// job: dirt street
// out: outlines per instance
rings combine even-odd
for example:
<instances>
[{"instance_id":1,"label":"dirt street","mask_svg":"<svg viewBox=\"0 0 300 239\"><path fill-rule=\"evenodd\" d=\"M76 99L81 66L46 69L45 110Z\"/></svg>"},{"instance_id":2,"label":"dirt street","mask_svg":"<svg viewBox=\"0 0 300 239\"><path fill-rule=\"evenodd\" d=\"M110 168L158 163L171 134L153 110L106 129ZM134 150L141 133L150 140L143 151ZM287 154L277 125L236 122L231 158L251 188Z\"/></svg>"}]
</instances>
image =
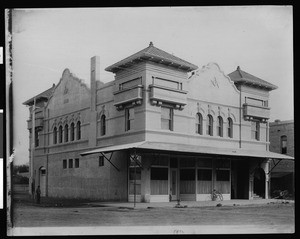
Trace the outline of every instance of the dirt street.
<instances>
[{"instance_id":1,"label":"dirt street","mask_svg":"<svg viewBox=\"0 0 300 239\"><path fill-rule=\"evenodd\" d=\"M43 207L32 205L20 204L16 204L14 208L14 227L63 227L120 226L174 226L178 225L187 226L220 226L224 227L229 226L233 226L241 232L248 233L255 233L255 228L262 230L265 226L266 232L294 232L294 204L278 204L239 206L206 207L190 208L163 208L135 209L112 207L87 206L67 207ZM252 229L248 228L250 224Z\"/></svg>"}]
</instances>

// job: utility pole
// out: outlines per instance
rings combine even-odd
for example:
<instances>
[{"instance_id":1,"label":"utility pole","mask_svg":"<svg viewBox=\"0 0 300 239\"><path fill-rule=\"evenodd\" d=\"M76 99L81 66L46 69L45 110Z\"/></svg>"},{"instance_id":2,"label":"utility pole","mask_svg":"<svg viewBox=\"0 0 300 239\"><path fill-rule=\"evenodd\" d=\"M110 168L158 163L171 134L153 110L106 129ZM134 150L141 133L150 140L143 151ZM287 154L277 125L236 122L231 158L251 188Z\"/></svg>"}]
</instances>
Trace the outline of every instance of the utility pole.
<instances>
[{"instance_id":1,"label":"utility pole","mask_svg":"<svg viewBox=\"0 0 300 239\"><path fill-rule=\"evenodd\" d=\"M36 99L34 96L34 103L32 107L32 127L31 132L32 136L31 149L30 166L30 186L29 184L30 192L29 192L32 196L33 199L34 197L34 192L35 188L34 186L33 169L33 161L34 157L35 141L35 111Z\"/></svg>"}]
</instances>

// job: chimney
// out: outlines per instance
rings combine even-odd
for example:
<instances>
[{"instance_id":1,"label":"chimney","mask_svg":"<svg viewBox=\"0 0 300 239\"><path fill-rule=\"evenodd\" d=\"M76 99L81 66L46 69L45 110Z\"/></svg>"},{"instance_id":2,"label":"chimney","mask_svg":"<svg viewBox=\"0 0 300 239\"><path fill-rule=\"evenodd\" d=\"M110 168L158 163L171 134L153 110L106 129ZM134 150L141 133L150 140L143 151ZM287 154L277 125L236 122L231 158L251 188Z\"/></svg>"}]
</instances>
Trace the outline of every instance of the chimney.
<instances>
[{"instance_id":1,"label":"chimney","mask_svg":"<svg viewBox=\"0 0 300 239\"><path fill-rule=\"evenodd\" d=\"M91 80L90 84L91 90L91 111L96 111L96 91L97 86L96 81L100 81L100 58L99 56L95 56L91 58Z\"/></svg>"}]
</instances>

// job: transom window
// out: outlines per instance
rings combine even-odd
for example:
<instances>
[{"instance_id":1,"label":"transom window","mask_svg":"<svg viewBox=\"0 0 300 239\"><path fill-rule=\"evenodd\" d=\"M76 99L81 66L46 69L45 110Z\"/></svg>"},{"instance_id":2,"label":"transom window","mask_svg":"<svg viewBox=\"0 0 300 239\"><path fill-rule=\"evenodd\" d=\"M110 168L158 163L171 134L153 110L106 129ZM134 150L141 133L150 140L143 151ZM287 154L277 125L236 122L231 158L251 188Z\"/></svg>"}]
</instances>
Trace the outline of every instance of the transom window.
<instances>
[{"instance_id":1,"label":"transom window","mask_svg":"<svg viewBox=\"0 0 300 239\"><path fill-rule=\"evenodd\" d=\"M161 107L161 129L163 129L173 131L173 109L165 107Z\"/></svg>"}]
</instances>

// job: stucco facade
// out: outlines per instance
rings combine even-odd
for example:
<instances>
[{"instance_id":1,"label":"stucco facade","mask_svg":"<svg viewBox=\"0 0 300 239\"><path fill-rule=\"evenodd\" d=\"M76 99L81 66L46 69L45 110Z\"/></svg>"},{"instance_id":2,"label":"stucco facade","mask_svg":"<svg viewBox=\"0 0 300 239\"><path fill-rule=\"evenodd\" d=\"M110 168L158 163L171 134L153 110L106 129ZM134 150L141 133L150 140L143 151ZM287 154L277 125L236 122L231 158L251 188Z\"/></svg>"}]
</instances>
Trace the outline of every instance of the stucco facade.
<instances>
[{"instance_id":1,"label":"stucco facade","mask_svg":"<svg viewBox=\"0 0 300 239\"><path fill-rule=\"evenodd\" d=\"M30 117L28 121L31 143L33 125L36 130L35 139L39 143L31 146L32 178L35 187L40 184L43 196L77 198L90 198L102 200L137 201L147 202L177 200L211 200L211 193L214 188L223 194L224 199L239 198L251 199L258 196L267 198L269 193L269 156L269 129L268 122L270 110L268 106L269 94L276 86L255 77L238 69L229 75L225 74L216 63L211 63L201 68L156 48L151 42L149 47L105 69L115 74L115 80L107 83L101 82L99 76L99 57L91 57L91 82L89 88L66 68L57 85L25 102L30 108ZM145 142L148 148L133 148L131 144ZM121 146L104 154L100 150L112 146ZM84 154L99 149L98 153ZM35 112L35 120L32 120L32 112ZM186 153L186 147L191 147L190 151Z\"/></svg>"}]
</instances>

